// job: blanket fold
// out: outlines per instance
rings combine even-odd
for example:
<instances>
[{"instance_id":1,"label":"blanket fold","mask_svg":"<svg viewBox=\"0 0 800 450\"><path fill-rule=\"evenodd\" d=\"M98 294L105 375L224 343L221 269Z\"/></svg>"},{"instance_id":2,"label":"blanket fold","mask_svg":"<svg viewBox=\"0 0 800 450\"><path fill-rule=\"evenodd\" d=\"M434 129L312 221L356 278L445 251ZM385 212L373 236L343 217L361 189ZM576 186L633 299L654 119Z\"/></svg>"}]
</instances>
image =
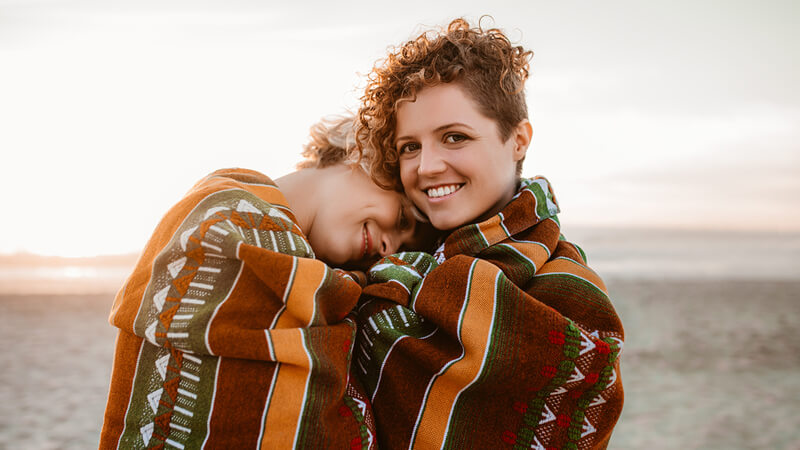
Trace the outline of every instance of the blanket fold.
<instances>
[{"instance_id":1,"label":"blanket fold","mask_svg":"<svg viewBox=\"0 0 800 450\"><path fill-rule=\"evenodd\" d=\"M546 178L524 179L516 196L499 214L482 223L465 226L451 234L436 254L406 253L385 258L369 271L369 282L358 308L358 338L353 367L365 386L375 414L380 448L605 448L621 411L623 397L618 356L622 348L623 330L600 277L587 266L582 250L562 238L557 217L558 207Z\"/></svg>"},{"instance_id":2,"label":"blanket fold","mask_svg":"<svg viewBox=\"0 0 800 450\"><path fill-rule=\"evenodd\" d=\"M348 375L355 330L354 318L348 317L362 290L348 273L330 268L316 259L284 196L267 176L241 168L215 172L197 183L160 221L132 273L115 300L109 322L119 328L112 378L100 444L101 448L316 448L369 447L373 433L370 408L359 382Z\"/></svg>"}]
</instances>

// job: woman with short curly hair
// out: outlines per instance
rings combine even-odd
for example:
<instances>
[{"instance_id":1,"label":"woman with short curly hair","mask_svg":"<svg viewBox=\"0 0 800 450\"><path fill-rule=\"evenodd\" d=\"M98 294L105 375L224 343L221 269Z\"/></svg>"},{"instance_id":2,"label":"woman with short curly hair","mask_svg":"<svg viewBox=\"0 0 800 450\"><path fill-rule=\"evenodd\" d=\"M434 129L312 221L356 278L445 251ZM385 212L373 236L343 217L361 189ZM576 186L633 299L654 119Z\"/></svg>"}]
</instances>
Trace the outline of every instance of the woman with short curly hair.
<instances>
[{"instance_id":1,"label":"woman with short curly hair","mask_svg":"<svg viewBox=\"0 0 800 450\"><path fill-rule=\"evenodd\" d=\"M624 331L601 278L587 266L583 250L563 239L557 215L559 209L547 179L519 177L532 135L524 93L532 52L511 43L502 30L470 26L466 20L456 19L443 29L426 32L396 48L371 71L359 115L359 131L374 180L403 191L434 227L448 233L434 254L408 253L386 258L371 269L359 315L358 347L353 364L372 400L380 448L605 448L621 410L624 395L618 373Z\"/></svg>"}]
</instances>

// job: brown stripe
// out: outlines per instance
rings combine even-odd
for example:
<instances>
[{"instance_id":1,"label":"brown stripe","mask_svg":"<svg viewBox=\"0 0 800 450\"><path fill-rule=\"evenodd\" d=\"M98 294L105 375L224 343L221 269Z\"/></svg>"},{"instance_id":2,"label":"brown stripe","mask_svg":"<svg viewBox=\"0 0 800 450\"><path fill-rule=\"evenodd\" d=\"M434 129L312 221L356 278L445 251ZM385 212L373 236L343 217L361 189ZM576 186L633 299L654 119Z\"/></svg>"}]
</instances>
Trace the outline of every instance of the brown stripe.
<instances>
[{"instance_id":1,"label":"brown stripe","mask_svg":"<svg viewBox=\"0 0 800 450\"><path fill-rule=\"evenodd\" d=\"M274 363L233 358L220 358L217 375L208 439L204 448L257 448L264 410L271 380L276 366ZM212 395L210 392L202 395Z\"/></svg>"}]
</instances>

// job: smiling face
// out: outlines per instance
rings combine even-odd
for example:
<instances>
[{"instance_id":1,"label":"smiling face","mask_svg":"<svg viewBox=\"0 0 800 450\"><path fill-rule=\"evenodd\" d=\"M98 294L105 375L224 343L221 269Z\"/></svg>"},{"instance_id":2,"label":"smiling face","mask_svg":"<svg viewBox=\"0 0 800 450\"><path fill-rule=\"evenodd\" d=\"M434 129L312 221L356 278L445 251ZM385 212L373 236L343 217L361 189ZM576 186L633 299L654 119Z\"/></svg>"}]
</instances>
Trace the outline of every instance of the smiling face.
<instances>
[{"instance_id":1,"label":"smiling face","mask_svg":"<svg viewBox=\"0 0 800 450\"><path fill-rule=\"evenodd\" d=\"M410 202L401 193L382 189L375 184L361 168L341 164L319 170L321 176L318 181L323 184L312 227L307 231L308 239L318 258L336 267L366 269L380 257L396 253L402 246L413 242L416 223L412 213Z\"/></svg>"},{"instance_id":2,"label":"smiling face","mask_svg":"<svg viewBox=\"0 0 800 450\"><path fill-rule=\"evenodd\" d=\"M406 101L399 104L396 115L396 148L399 153L400 176L405 192L418 208L427 215L434 227L441 230L450 230L469 223L484 220L500 211L513 198L517 185L517 162L524 158L531 136L530 122L524 120L514 129L508 139L502 141L496 122L480 112L476 104L457 83L449 83L424 88L418 92L414 101Z\"/></svg>"}]
</instances>

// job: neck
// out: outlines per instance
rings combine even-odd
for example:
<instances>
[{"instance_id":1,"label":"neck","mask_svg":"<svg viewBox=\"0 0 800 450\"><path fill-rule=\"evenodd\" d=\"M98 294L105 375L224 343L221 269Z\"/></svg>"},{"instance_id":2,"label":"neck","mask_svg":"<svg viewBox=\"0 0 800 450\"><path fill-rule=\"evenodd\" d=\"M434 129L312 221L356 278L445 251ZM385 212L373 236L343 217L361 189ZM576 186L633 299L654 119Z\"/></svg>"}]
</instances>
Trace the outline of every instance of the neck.
<instances>
[{"instance_id":1,"label":"neck","mask_svg":"<svg viewBox=\"0 0 800 450\"><path fill-rule=\"evenodd\" d=\"M320 170L313 168L309 168L296 171L274 180L287 200L290 207L294 213L299 226L305 235L308 236L314 223L315 216L317 209L316 200L320 197L317 195L318 190L322 184Z\"/></svg>"}]
</instances>

